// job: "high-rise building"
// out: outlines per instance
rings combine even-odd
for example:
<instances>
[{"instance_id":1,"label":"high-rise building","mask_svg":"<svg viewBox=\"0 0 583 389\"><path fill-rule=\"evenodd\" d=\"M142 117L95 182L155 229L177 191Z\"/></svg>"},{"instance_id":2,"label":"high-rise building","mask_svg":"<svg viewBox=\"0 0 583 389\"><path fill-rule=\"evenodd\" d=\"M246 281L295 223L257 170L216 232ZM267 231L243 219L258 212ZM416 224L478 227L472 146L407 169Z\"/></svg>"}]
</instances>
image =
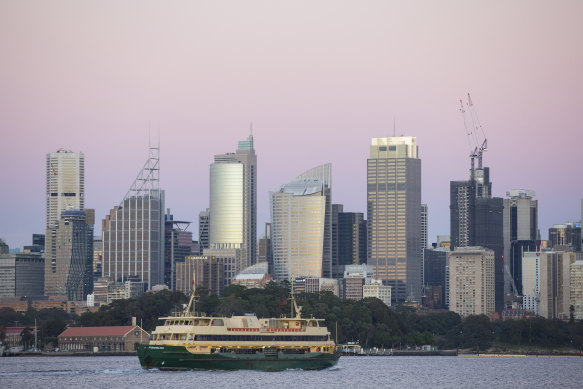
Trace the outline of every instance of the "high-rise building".
<instances>
[{"instance_id":1,"label":"high-rise building","mask_svg":"<svg viewBox=\"0 0 583 389\"><path fill-rule=\"evenodd\" d=\"M331 227L332 235L332 277L337 279L342 278L344 268L339 262L339 248L340 244L339 235L339 224L338 215L343 212L343 204L332 204L332 214L331 219L332 229Z\"/></svg>"},{"instance_id":2,"label":"high-rise building","mask_svg":"<svg viewBox=\"0 0 583 389\"><path fill-rule=\"evenodd\" d=\"M103 252L103 243L101 237L93 237L93 277L94 283L102 276Z\"/></svg>"},{"instance_id":3,"label":"high-rise building","mask_svg":"<svg viewBox=\"0 0 583 389\"><path fill-rule=\"evenodd\" d=\"M363 298L363 286L372 283L374 271L372 266L364 264L360 265L347 265L343 276L340 294L340 297L346 299L359 300Z\"/></svg>"},{"instance_id":4,"label":"high-rise building","mask_svg":"<svg viewBox=\"0 0 583 389\"><path fill-rule=\"evenodd\" d=\"M47 229L45 244L45 296L67 296L68 300L76 301L85 300L87 295L93 293L93 248L94 210L67 210L62 212L60 219Z\"/></svg>"},{"instance_id":5,"label":"high-rise building","mask_svg":"<svg viewBox=\"0 0 583 389\"><path fill-rule=\"evenodd\" d=\"M494 251L483 247L459 247L448 254L449 274L449 310L457 313L461 316L476 315L482 314L487 315L495 311Z\"/></svg>"},{"instance_id":6,"label":"high-rise building","mask_svg":"<svg viewBox=\"0 0 583 389\"><path fill-rule=\"evenodd\" d=\"M47 154L46 159L46 228L51 228L55 223L59 221L62 212L66 210L83 210L85 205L84 162L84 157L83 153L75 153L64 149L60 149L56 152Z\"/></svg>"},{"instance_id":7,"label":"high-rise building","mask_svg":"<svg viewBox=\"0 0 583 389\"><path fill-rule=\"evenodd\" d=\"M425 262L424 261L424 251L428 246L428 208L427 204L421 204L421 249L422 265L424 266ZM424 275L424 268L423 266L422 274ZM423 281L423 285L425 285L424 280Z\"/></svg>"},{"instance_id":8,"label":"high-rise building","mask_svg":"<svg viewBox=\"0 0 583 389\"><path fill-rule=\"evenodd\" d=\"M386 138L373 138L370 148L370 155L367 161L367 264L373 266L375 279L380 279L392 287L392 299L397 302L403 301L410 296L418 300L421 298L422 284L421 225L421 161L418 157L417 139L413 137L390 137Z\"/></svg>"},{"instance_id":9,"label":"high-rise building","mask_svg":"<svg viewBox=\"0 0 583 389\"><path fill-rule=\"evenodd\" d=\"M503 199L492 197L492 184L490 180L488 167L472 168L470 172L470 181L450 181L450 212L451 248L479 246L494 250L496 311L501 312L504 306L504 272L503 251L504 247L503 230Z\"/></svg>"},{"instance_id":10,"label":"high-rise building","mask_svg":"<svg viewBox=\"0 0 583 389\"><path fill-rule=\"evenodd\" d=\"M554 224L549 230L549 242L551 247L560 250L566 250L571 249L575 251L581 251L581 240L582 236L581 227L575 223L571 222L560 224Z\"/></svg>"},{"instance_id":11,"label":"high-rise building","mask_svg":"<svg viewBox=\"0 0 583 389\"><path fill-rule=\"evenodd\" d=\"M391 305L391 287L387 285L383 285L382 281L373 279L369 284L363 285L363 298L368 298L372 297L377 298L383 302L386 305L390 307Z\"/></svg>"},{"instance_id":12,"label":"high-rise building","mask_svg":"<svg viewBox=\"0 0 583 389\"><path fill-rule=\"evenodd\" d=\"M236 152L218 155L214 156L214 163L210 165L210 196L209 219L209 248L202 251L205 256L214 256L219 262L223 261L225 265L225 283L230 283L239 271L256 263L256 233L257 163L257 159L253 146L253 136L251 135L244 141L240 141Z\"/></svg>"},{"instance_id":13,"label":"high-rise building","mask_svg":"<svg viewBox=\"0 0 583 389\"><path fill-rule=\"evenodd\" d=\"M217 261L216 258L208 256L188 256L184 262L180 262L176 264L176 290L181 291L187 295L192 293L193 280L196 279L196 288L203 286L208 289L212 294L219 295L224 287L224 264Z\"/></svg>"},{"instance_id":14,"label":"high-rise building","mask_svg":"<svg viewBox=\"0 0 583 389\"><path fill-rule=\"evenodd\" d=\"M323 245L323 261L322 265L324 278L330 278L332 274L332 248L333 244L332 225L332 218L333 214L332 205L332 163L326 163L308 170L296 177L296 180L307 179L316 179L323 183L323 192L326 201L325 208L324 236Z\"/></svg>"},{"instance_id":15,"label":"high-rise building","mask_svg":"<svg viewBox=\"0 0 583 389\"><path fill-rule=\"evenodd\" d=\"M583 320L583 260L577 260L571 264L570 271L570 306L572 306L574 310L573 312L573 316L575 320Z\"/></svg>"},{"instance_id":16,"label":"high-rise building","mask_svg":"<svg viewBox=\"0 0 583 389\"><path fill-rule=\"evenodd\" d=\"M195 255L199 252L193 253L192 232L186 230L192 222L175 220L169 209L165 215L165 232L164 255L164 283L171 290L176 290L176 264L179 262L184 262L187 256Z\"/></svg>"},{"instance_id":17,"label":"high-rise building","mask_svg":"<svg viewBox=\"0 0 583 389\"><path fill-rule=\"evenodd\" d=\"M3 254L9 254L10 250L9 249L8 243L7 245L4 240L0 238L0 255Z\"/></svg>"},{"instance_id":18,"label":"high-rise building","mask_svg":"<svg viewBox=\"0 0 583 389\"><path fill-rule=\"evenodd\" d=\"M274 265L274 279L292 281L296 278L303 276L312 277L322 277L324 270L324 249L326 210L326 185L318 179L305 179L294 180L282 186L279 191L270 193L270 203L272 227L272 245Z\"/></svg>"},{"instance_id":19,"label":"high-rise building","mask_svg":"<svg viewBox=\"0 0 583 389\"><path fill-rule=\"evenodd\" d=\"M258 256L257 263L267 262L268 266L268 274L272 275L274 271L273 259L272 244L272 238L271 223L266 223L264 232L259 239L258 246Z\"/></svg>"},{"instance_id":20,"label":"high-rise building","mask_svg":"<svg viewBox=\"0 0 583 389\"><path fill-rule=\"evenodd\" d=\"M446 278L447 256L450 248L440 247L435 248L426 248L424 251L424 285L427 296L427 290L433 290L433 294L437 294L440 298L430 304L435 308L441 308L446 306L445 294L446 292Z\"/></svg>"},{"instance_id":21,"label":"high-rise building","mask_svg":"<svg viewBox=\"0 0 583 389\"><path fill-rule=\"evenodd\" d=\"M164 191L159 188L159 147L150 147L148 159L135 180L119 205L113 208L102 223L103 259L103 276L108 278L117 283L123 283L129 279L145 282L148 289L164 283Z\"/></svg>"},{"instance_id":22,"label":"high-rise building","mask_svg":"<svg viewBox=\"0 0 583 389\"><path fill-rule=\"evenodd\" d=\"M538 315L551 319L569 319L571 299L571 266L578 260L583 259L582 254L569 251L562 251L544 250L535 252L525 252L523 260L523 308L532 310Z\"/></svg>"},{"instance_id":23,"label":"high-rise building","mask_svg":"<svg viewBox=\"0 0 583 389\"><path fill-rule=\"evenodd\" d=\"M353 212L342 212L337 215L338 223L338 270L342 270L342 276L347 265L358 265L366 263L367 258L366 221L363 213Z\"/></svg>"},{"instance_id":24,"label":"high-rise building","mask_svg":"<svg viewBox=\"0 0 583 389\"><path fill-rule=\"evenodd\" d=\"M510 198L504 199L503 224L504 248L504 264L508 267L509 273L512 279L505 282L505 286L506 292L510 292L517 295L522 295L522 260L524 251L534 251L536 248L536 241L539 240L538 227L538 201L533 199L535 195L534 191L530 190L511 190L505 194Z\"/></svg>"},{"instance_id":25,"label":"high-rise building","mask_svg":"<svg viewBox=\"0 0 583 389\"><path fill-rule=\"evenodd\" d=\"M44 296L44 259L40 253L20 253L14 254L0 253L0 297L23 297Z\"/></svg>"},{"instance_id":26,"label":"high-rise building","mask_svg":"<svg viewBox=\"0 0 583 389\"><path fill-rule=\"evenodd\" d=\"M209 249L209 240L210 218L210 211L208 207L205 211L201 211L199 214L199 253L201 256L204 249Z\"/></svg>"}]
</instances>

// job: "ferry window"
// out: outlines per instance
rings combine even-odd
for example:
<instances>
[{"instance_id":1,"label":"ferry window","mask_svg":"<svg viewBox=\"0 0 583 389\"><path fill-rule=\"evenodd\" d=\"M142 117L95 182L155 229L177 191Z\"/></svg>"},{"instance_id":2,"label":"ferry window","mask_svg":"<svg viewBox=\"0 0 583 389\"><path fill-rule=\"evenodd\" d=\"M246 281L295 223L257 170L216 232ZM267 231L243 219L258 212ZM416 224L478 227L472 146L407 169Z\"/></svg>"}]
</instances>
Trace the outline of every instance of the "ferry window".
<instances>
[{"instance_id":1,"label":"ferry window","mask_svg":"<svg viewBox=\"0 0 583 389\"><path fill-rule=\"evenodd\" d=\"M188 340L193 340L193 335L191 332L188 336Z\"/></svg>"},{"instance_id":2,"label":"ferry window","mask_svg":"<svg viewBox=\"0 0 583 389\"><path fill-rule=\"evenodd\" d=\"M180 340L186 340L186 334L181 334L180 336Z\"/></svg>"}]
</instances>

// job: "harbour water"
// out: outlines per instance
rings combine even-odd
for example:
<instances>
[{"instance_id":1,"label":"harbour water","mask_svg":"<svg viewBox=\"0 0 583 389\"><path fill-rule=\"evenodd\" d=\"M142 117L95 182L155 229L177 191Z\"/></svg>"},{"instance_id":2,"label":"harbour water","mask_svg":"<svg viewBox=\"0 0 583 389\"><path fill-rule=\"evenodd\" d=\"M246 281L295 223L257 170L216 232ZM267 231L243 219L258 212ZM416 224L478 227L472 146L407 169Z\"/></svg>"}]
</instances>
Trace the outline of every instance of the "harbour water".
<instances>
[{"instance_id":1,"label":"harbour water","mask_svg":"<svg viewBox=\"0 0 583 389\"><path fill-rule=\"evenodd\" d=\"M448 357L341 357L337 366L321 371L293 371L271 372L243 371L204 371L168 372L141 369L137 357L20 357L0 358L0 388L126 388L130 387L143 388L313 388L447 388L539 388L547 387L580 388L583 381L583 358L569 357L484 357L470 356Z\"/></svg>"}]
</instances>

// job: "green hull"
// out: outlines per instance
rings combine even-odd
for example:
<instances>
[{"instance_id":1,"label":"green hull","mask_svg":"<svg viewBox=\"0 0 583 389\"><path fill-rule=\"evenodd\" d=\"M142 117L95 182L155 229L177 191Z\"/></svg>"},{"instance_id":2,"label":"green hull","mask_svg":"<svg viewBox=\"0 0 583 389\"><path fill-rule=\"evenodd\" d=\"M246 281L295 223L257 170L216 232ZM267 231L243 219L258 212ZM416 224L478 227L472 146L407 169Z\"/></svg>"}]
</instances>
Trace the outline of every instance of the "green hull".
<instances>
[{"instance_id":1,"label":"green hull","mask_svg":"<svg viewBox=\"0 0 583 389\"><path fill-rule=\"evenodd\" d=\"M290 354L278 352L276 356L266 356L261 352L253 354L218 353L212 354L195 354L189 353L184 346L160 346L140 345L138 349L138 356L142 367L146 369L155 368L162 370L188 370L192 369L211 370L238 370L245 369L249 370L278 371L289 369L320 370L333 366L337 363L340 353L333 354L316 352L301 354Z\"/></svg>"}]
</instances>

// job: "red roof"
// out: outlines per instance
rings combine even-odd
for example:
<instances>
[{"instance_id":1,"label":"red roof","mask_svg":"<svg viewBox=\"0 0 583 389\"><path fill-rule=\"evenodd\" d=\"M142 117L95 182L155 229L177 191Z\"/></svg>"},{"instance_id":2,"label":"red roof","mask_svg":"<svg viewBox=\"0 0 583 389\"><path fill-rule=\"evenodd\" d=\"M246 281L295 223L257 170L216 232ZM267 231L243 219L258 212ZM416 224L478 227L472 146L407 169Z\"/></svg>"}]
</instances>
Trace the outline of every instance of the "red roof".
<instances>
[{"instance_id":1,"label":"red roof","mask_svg":"<svg viewBox=\"0 0 583 389\"><path fill-rule=\"evenodd\" d=\"M102 326L100 327L69 327L62 333L57 337L61 337L96 336L123 336L138 326Z\"/></svg>"},{"instance_id":2,"label":"red roof","mask_svg":"<svg viewBox=\"0 0 583 389\"><path fill-rule=\"evenodd\" d=\"M20 335L21 332L26 328L32 328L30 329L34 332L35 331L35 327L33 326L21 326L17 327L5 327L6 329L6 334L16 334Z\"/></svg>"}]
</instances>

